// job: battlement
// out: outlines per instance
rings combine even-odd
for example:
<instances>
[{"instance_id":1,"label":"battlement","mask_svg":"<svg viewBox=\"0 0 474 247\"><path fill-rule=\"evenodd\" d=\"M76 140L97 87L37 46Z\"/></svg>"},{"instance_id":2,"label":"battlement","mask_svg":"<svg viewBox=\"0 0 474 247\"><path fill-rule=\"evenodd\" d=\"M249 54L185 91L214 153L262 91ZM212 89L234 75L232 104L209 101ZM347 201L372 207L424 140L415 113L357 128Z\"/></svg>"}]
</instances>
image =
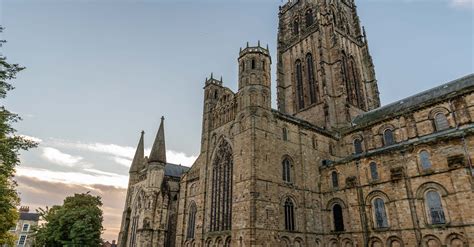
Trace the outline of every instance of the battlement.
<instances>
[{"instance_id":1,"label":"battlement","mask_svg":"<svg viewBox=\"0 0 474 247\"><path fill-rule=\"evenodd\" d=\"M260 40L257 45L258 46L249 46L249 44L247 41L247 45L243 50L241 47L239 55L239 59L245 55L255 53L259 53L268 56L270 56L268 45L267 46L266 48L260 46Z\"/></svg>"},{"instance_id":2,"label":"battlement","mask_svg":"<svg viewBox=\"0 0 474 247\"><path fill-rule=\"evenodd\" d=\"M206 86L212 84L220 86L222 86L223 82L222 78L221 76L220 80L214 78L214 76L212 72L210 78L206 78L205 80L205 84Z\"/></svg>"}]
</instances>

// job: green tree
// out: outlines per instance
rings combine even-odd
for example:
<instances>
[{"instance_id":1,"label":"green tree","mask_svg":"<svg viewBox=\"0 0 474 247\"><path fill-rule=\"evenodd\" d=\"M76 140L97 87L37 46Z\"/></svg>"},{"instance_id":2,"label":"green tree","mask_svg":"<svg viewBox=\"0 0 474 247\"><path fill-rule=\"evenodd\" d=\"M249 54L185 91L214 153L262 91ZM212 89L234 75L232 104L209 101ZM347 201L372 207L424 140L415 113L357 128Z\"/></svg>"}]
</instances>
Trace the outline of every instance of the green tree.
<instances>
[{"instance_id":1,"label":"green tree","mask_svg":"<svg viewBox=\"0 0 474 247\"><path fill-rule=\"evenodd\" d=\"M15 239L13 235L8 232L13 227L14 227L18 218L18 213L16 209L19 203L19 198L16 189L16 184L13 178L16 166L20 164L19 155L19 151L28 149L36 146L36 143L23 137L15 135L16 131L12 126L13 124L21 119L18 115L11 112L6 109L2 102L0 109L0 247L4 244L8 244L12 245ZM0 100L6 98L8 92L14 89L11 81L16 78L16 74L25 68L15 64L8 63L6 58L0 51ZM0 39L0 49L6 41ZM0 26L0 34L4 28Z\"/></svg>"},{"instance_id":2,"label":"green tree","mask_svg":"<svg viewBox=\"0 0 474 247\"><path fill-rule=\"evenodd\" d=\"M103 218L101 207L102 205L101 198L97 196L93 196L87 193L84 193L65 198L63 206L54 206L51 208L39 209L41 220L46 223L36 228L36 245L52 247L61 246L72 246L76 247L83 246L100 246L102 242L101 235L103 228L102 224Z\"/></svg>"}]
</instances>

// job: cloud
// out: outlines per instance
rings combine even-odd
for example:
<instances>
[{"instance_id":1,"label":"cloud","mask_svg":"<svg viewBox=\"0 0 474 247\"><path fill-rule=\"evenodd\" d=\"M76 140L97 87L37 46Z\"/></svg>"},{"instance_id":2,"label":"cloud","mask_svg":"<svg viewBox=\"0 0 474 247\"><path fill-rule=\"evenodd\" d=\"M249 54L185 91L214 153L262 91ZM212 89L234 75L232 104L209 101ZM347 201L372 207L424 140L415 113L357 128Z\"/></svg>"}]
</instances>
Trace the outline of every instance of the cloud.
<instances>
[{"instance_id":1,"label":"cloud","mask_svg":"<svg viewBox=\"0 0 474 247\"><path fill-rule=\"evenodd\" d=\"M455 7L460 8L474 9L474 0L450 0L451 6Z\"/></svg>"},{"instance_id":2,"label":"cloud","mask_svg":"<svg viewBox=\"0 0 474 247\"><path fill-rule=\"evenodd\" d=\"M49 161L58 165L72 167L79 163L83 158L79 156L73 156L69 154L64 153L57 149L49 147L44 147L43 149L42 147L43 154L42 152L42 157Z\"/></svg>"},{"instance_id":3,"label":"cloud","mask_svg":"<svg viewBox=\"0 0 474 247\"><path fill-rule=\"evenodd\" d=\"M76 193L85 193L89 191L91 194L101 196L103 204L102 208L104 217L104 221L103 225L105 229L101 237L109 241L117 239L123 210L126 193L126 189L103 185L74 185L57 182L45 181L35 178L23 176L17 176L16 179L18 183L18 191L20 192L21 204L26 206L30 206L30 210L34 212L36 208L62 204L65 197L74 195Z\"/></svg>"},{"instance_id":4,"label":"cloud","mask_svg":"<svg viewBox=\"0 0 474 247\"><path fill-rule=\"evenodd\" d=\"M104 154L111 155L110 159L117 163L126 167L130 167L136 148L129 146L123 146L114 144L94 143L86 143L66 141L66 140L53 139L51 146L57 146L67 148ZM183 152L176 151L172 150L166 150L167 158L168 162L176 164L181 164L185 166L191 166L198 157L193 155L188 155ZM151 148L145 149L145 154L150 154Z\"/></svg>"},{"instance_id":5,"label":"cloud","mask_svg":"<svg viewBox=\"0 0 474 247\"><path fill-rule=\"evenodd\" d=\"M30 141L37 142L35 143L39 143L43 142L43 140L39 138L31 136L21 134L19 135L18 136Z\"/></svg>"},{"instance_id":6,"label":"cloud","mask_svg":"<svg viewBox=\"0 0 474 247\"><path fill-rule=\"evenodd\" d=\"M84 169L84 171L94 174L83 173L79 172L63 172L37 168L20 166L17 169L16 175L19 176L34 177L43 181L64 183L78 185L102 185L113 186L121 188L126 188L128 184L128 176L105 172L93 169Z\"/></svg>"}]
</instances>

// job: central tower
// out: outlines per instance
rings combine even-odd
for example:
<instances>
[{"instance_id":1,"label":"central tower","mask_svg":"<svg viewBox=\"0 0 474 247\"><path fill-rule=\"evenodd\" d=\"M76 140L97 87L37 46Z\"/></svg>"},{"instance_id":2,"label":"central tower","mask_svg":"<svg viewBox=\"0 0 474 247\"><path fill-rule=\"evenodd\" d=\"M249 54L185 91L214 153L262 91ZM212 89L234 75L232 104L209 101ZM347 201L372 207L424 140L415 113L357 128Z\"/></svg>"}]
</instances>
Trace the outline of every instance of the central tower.
<instances>
[{"instance_id":1,"label":"central tower","mask_svg":"<svg viewBox=\"0 0 474 247\"><path fill-rule=\"evenodd\" d=\"M277 81L277 97L278 107L281 112L296 116L322 128L333 129L348 127L355 116L380 106L379 94L372 60L368 50L368 45L365 33L361 28L355 5L353 0L292 0L280 8L279 19Z\"/></svg>"}]
</instances>

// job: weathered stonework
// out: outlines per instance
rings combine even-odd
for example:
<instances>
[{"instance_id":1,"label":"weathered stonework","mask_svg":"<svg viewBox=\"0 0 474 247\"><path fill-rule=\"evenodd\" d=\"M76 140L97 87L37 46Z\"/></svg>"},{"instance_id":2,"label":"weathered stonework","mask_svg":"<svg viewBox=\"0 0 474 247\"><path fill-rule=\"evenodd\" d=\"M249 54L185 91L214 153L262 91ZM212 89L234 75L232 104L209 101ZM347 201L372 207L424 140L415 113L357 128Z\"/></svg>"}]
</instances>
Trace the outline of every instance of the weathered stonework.
<instances>
[{"instance_id":1,"label":"weathered stonework","mask_svg":"<svg viewBox=\"0 0 474 247\"><path fill-rule=\"evenodd\" d=\"M136 172L131 170L130 184L122 225L121 246L343 246L474 246L474 212L470 205L473 197L474 121L474 74L380 108L377 84L365 34L361 29L353 1L294 0L281 7L277 65L278 110L271 109L270 57L268 49L259 45L242 49L238 57L239 75L237 92L233 92L212 76L205 81L201 153L189 171L184 171L179 180L166 175L158 163L154 169L148 162L147 170L155 169L152 195L159 198L152 214L136 209L136 196L145 180L137 183ZM126 215L137 215L141 226L143 218L155 219L146 234L142 229L136 230L140 237L135 241L129 241L133 231Z\"/></svg>"}]
</instances>

